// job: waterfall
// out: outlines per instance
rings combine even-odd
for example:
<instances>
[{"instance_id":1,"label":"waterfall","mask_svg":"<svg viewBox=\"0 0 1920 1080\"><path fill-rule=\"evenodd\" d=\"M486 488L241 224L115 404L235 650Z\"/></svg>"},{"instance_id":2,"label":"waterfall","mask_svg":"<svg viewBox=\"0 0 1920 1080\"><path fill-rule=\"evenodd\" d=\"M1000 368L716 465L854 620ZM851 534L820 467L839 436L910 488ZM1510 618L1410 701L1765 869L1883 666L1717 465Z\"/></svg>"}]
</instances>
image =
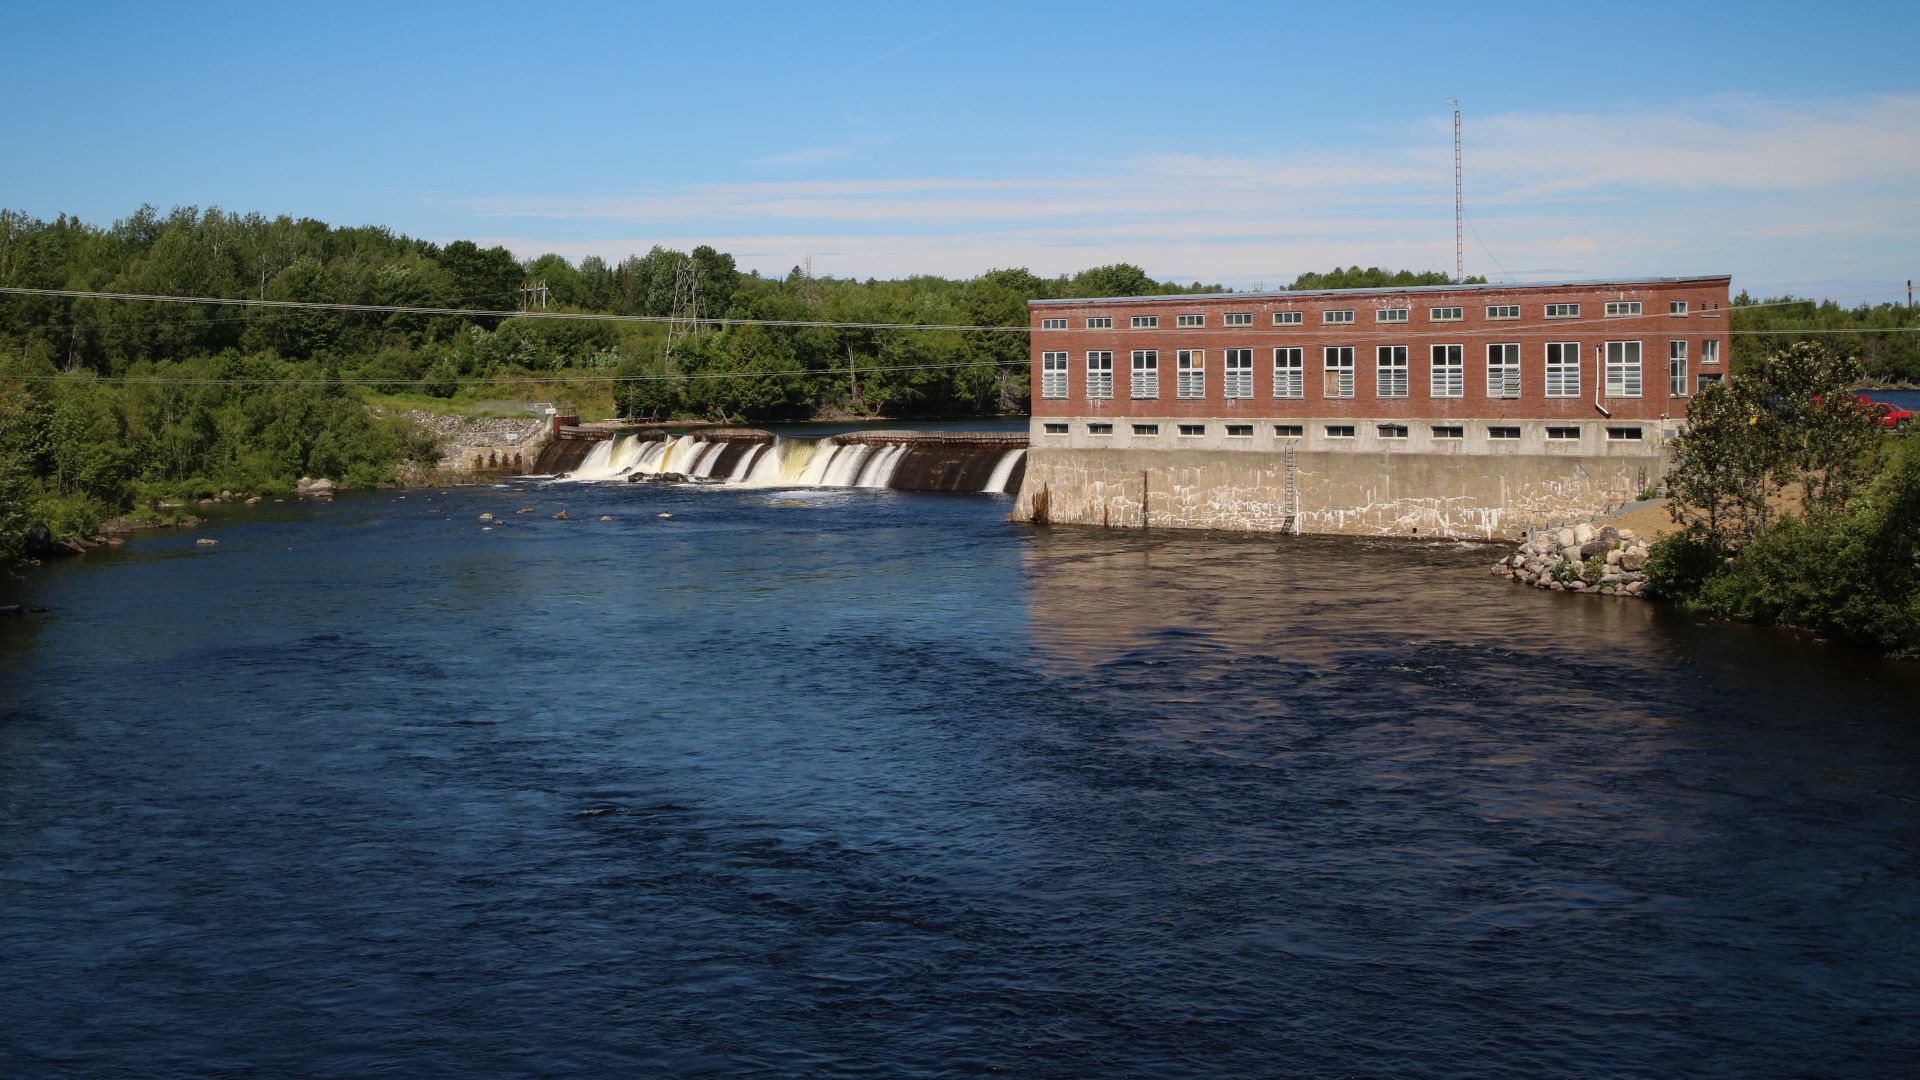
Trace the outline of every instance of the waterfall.
<instances>
[{"instance_id":1,"label":"waterfall","mask_svg":"<svg viewBox=\"0 0 1920 1080\"><path fill-rule=\"evenodd\" d=\"M735 465L732 471L726 479L731 483L744 483L752 473L757 459L771 452L772 447L765 444L751 445Z\"/></svg>"},{"instance_id":2,"label":"waterfall","mask_svg":"<svg viewBox=\"0 0 1920 1080\"><path fill-rule=\"evenodd\" d=\"M982 490L991 493L1005 493L1014 468L1026 454L1027 450L1023 448L1008 451L998 461L990 478Z\"/></svg>"},{"instance_id":3,"label":"waterfall","mask_svg":"<svg viewBox=\"0 0 1920 1080\"><path fill-rule=\"evenodd\" d=\"M882 447L879 452L873 455L860 471L854 482L854 487L884 489L888 487L901 458L905 455L907 448L904 444Z\"/></svg>"},{"instance_id":4,"label":"waterfall","mask_svg":"<svg viewBox=\"0 0 1920 1080\"><path fill-rule=\"evenodd\" d=\"M840 447L834 455L822 479L817 486L832 487L853 487L861 465L873 453L874 447L864 444L852 444Z\"/></svg>"}]
</instances>

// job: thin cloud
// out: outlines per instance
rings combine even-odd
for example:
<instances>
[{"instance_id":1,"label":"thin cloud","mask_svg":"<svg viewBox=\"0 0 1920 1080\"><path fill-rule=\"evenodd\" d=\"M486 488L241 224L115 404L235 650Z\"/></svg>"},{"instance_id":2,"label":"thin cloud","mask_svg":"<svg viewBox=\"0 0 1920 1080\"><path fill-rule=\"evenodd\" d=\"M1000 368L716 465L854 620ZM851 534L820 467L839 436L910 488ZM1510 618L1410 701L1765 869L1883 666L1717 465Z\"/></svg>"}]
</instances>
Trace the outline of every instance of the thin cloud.
<instances>
[{"instance_id":1,"label":"thin cloud","mask_svg":"<svg viewBox=\"0 0 1920 1080\"><path fill-rule=\"evenodd\" d=\"M937 30L924 36L856 64L831 76L829 81L834 81L915 47L948 32L952 27Z\"/></svg>"}]
</instances>

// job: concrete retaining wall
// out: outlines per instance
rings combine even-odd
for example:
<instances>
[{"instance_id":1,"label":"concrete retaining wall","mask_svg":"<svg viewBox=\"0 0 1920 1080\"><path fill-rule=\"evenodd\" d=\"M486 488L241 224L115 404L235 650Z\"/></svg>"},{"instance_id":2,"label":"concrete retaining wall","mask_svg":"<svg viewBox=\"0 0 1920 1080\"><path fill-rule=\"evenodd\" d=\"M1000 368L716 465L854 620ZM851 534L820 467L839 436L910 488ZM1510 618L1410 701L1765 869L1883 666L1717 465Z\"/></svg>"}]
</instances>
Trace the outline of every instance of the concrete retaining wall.
<instances>
[{"instance_id":1,"label":"concrete retaining wall","mask_svg":"<svg viewBox=\"0 0 1920 1080\"><path fill-rule=\"evenodd\" d=\"M1528 529L1588 518L1629 502L1664 475L1669 459L1665 453L1638 456L1545 454L1441 455L1347 451L1295 451L1293 483L1289 486L1284 453L1200 450L1089 450L1033 447L1028 454L1025 477L1011 518L1017 521L1108 526L1519 540Z\"/></svg>"}]
</instances>

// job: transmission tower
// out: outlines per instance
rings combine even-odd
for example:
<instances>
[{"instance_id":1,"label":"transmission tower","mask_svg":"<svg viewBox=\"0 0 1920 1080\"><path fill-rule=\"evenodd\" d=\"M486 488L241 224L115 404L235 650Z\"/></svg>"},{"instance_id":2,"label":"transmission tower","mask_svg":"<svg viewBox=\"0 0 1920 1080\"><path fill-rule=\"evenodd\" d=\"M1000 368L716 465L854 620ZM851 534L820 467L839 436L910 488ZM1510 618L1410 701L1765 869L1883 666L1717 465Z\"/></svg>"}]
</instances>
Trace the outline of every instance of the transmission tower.
<instances>
[{"instance_id":1,"label":"transmission tower","mask_svg":"<svg viewBox=\"0 0 1920 1080\"><path fill-rule=\"evenodd\" d=\"M1463 218L1461 132L1461 114L1458 99L1446 99L1454 107L1453 116L1455 201L1456 247L1456 272L1454 280L1456 284L1464 283L1463 236Z\"/></svg>"},{"instance_id":2,"label":"transmission tower","mask_svg":"<svg viewBox=\"0 0 1920 1080\"><path fill-rule=\"evenodd\" d=\"M699 308L699 278L691 258L683 258L676 264L673 303L669 318L665 357L671 360L678 342L699 332L701 327Z\"/></svg>"}]
</instances>

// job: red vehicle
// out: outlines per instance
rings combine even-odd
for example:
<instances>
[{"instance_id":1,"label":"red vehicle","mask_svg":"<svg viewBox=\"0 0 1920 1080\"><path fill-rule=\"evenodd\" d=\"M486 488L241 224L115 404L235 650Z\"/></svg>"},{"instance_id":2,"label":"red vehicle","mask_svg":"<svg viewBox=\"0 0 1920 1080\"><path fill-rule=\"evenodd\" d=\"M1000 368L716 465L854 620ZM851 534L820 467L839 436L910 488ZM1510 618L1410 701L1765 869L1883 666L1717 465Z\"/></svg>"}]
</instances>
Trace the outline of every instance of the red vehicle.
<instances>
[{"instance_id":1,"label":"red vehicle","mask_svg":"<svg viewBox=\"0 0 1920 1080\"><path fill-rule=\"evenodd\" d=\"M1874 422L1879 426L1896 429L1904 429L1914 418L1914 413L1910 410L1904 409L1887 402L1874 401L1865 394L1855 395L1866 405L1874 417Z\"/></svg>"}]
</instances>

